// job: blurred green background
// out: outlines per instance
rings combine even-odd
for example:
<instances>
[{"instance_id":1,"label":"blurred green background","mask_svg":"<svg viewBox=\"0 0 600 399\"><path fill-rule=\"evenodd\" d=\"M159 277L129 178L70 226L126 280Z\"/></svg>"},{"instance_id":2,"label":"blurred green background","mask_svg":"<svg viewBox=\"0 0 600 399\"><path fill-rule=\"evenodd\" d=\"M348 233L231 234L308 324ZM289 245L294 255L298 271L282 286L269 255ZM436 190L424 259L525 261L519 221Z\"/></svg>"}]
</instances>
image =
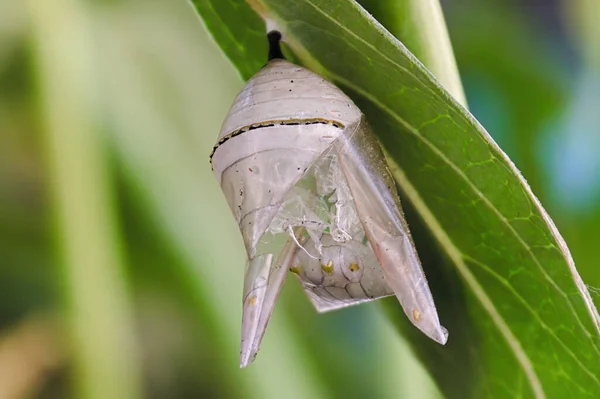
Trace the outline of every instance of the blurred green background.
<instances>
[{"instance_id":1,"label":"blurred green background","mask_svg":"<svg viewBox=\"0 0 600 399\"><path fill-rule=\"evenodd\" d=\"M0 2L0 398L326 398L330 397L439 398L439 393L376 302L318 317L293 280L286 284L256 362L245 371L238 368L242 283L245 258L241 238L207 160L226 111L243 83L207 33L192 7L184 0L4 0ZM600 211L600 6L596 0L489 0L447 0L442 3L470 108L521 170L559 227L595 300L599 305Z\"/></svg>"}]
</instances>

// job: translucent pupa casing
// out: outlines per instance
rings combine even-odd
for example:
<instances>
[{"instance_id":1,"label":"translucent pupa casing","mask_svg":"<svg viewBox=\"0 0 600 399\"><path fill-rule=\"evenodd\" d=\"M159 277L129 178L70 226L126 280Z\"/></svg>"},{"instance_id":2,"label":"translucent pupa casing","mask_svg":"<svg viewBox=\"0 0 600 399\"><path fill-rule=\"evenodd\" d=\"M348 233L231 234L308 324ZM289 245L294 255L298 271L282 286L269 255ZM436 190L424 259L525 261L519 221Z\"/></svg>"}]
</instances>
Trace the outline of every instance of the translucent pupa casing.
<instances>
[{"instance_id":1,"label":"translucent pupa casing","mask_svg":"<svg viewBox=\"0 0 600 399\"><path fill-rule=\"evenodd\" d=\"M329 311L395 294L411 322L433 340L445 345L448 333L440 324L434 302L403 214L395 185L378 143L360 109L338 88L315 73L282 59L272 59L248 82L236 98L224 122L211 159L213 170L242 233L248 258L244 281L241 357L242 368L254 360L282 285L289 271L295 274L318 311Z\"/></svg>"}]
</instances>

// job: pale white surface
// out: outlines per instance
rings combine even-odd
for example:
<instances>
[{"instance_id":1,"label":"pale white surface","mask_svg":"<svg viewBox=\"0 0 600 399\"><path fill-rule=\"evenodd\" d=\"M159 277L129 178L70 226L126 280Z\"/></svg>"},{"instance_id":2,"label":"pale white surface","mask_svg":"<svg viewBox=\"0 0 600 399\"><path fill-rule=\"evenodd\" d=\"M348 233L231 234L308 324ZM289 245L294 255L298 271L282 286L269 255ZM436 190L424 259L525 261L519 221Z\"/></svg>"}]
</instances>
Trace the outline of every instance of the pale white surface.
<instances>
[{"instance_id":1,"label":"pale white surface","mask_svg":"<svg viewBox=\"0 0 600 399\"><path fill-rule=\"evenodd\" d=\"M340 159L340 163L350 187L356 208L376 257L381 265L387 282L396 295L410 321L428 336L441 344L445 344L449 333L440 324L435 305L403 214L394 181L385 162L381 149L365 120L361 120L354 126L349 126L355 130L341 137L335 144Z\"/></svg>"},{"instance_id":2,"label":"pale white surface","mask_svg":"<svg viewBox=\"0 0 600 399\"><path fill-rule=\"evenodd\" d=\"M326 232L321 238L322 248L320 256L315 244L311 239L304 248L309 252L319 255L318 259L313 258L303 251L297 251L295 259L292 263L295 267L295 272L316 309L320 312L324 312L358 304L394 294L386 282L380 266L370 247L356 240L351 240L345 243L337 242Z\"/></svg>"},{"instance_id":3,"label":"pale white surface","mask_svg":"<svg viewBox=\"0 0 600 399\"><path fill-rule=\"evenodd\" d=\"M305 119L316 119L335 120L345 125L360 118L361 112L345 94L335 86L318 75L308 70L281 59L276 59L271 61L250 79L236 98L221 128L219 139L243 127L274 120Z\"/></svg>"}]
</instances>

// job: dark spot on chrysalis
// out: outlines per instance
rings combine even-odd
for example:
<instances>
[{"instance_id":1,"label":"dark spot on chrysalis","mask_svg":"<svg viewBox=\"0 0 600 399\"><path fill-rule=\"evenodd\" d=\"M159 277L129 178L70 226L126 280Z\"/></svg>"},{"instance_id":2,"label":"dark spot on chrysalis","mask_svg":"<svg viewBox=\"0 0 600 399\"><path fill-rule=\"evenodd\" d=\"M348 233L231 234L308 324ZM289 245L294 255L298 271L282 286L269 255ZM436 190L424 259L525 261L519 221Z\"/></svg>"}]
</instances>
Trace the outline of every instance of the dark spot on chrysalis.
<instances>
[{"instance_id":1,"label":"dark spot on chrysalis","mask_svg":"<svg viewBox=\"0 0 600 399\"><path fill-rule=\"evenodd\" d=\"M267 35L269 46L268 61L275 59L285 59L281 49L280 43L282 36L280 32L276 30L272 30Z\"/></svg>"}]
</instances>

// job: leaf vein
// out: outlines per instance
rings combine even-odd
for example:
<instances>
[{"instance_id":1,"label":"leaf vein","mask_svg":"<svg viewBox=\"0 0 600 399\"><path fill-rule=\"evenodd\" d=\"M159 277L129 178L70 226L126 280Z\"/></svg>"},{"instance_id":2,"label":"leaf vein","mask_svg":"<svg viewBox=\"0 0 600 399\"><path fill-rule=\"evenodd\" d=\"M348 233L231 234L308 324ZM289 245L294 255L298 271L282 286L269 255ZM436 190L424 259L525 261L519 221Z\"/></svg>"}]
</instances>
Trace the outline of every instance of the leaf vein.
<instances>
[{"instance_id":1,"label":"leaf vein","mask_svg":"<svg viewBox=\"0 0 600 399\"><path fill-rule=\"evenodd\" d=\"M534 317L544 329L548 331L550 336L554 338L582 369L587 374L600 386L600 382L594 373L589 370L570 349L554 332L543 320L539 315L529 304L512 286L506 279L494 271L494 270L484 263L475 259L468 255L463 254L464 258L478 266L492 276L513 293L513 294L518 300ZM584 392L589 393L588 391L579 386ZM577 384L573 380L573 384Z\"/></svg>"}]
</instances>

